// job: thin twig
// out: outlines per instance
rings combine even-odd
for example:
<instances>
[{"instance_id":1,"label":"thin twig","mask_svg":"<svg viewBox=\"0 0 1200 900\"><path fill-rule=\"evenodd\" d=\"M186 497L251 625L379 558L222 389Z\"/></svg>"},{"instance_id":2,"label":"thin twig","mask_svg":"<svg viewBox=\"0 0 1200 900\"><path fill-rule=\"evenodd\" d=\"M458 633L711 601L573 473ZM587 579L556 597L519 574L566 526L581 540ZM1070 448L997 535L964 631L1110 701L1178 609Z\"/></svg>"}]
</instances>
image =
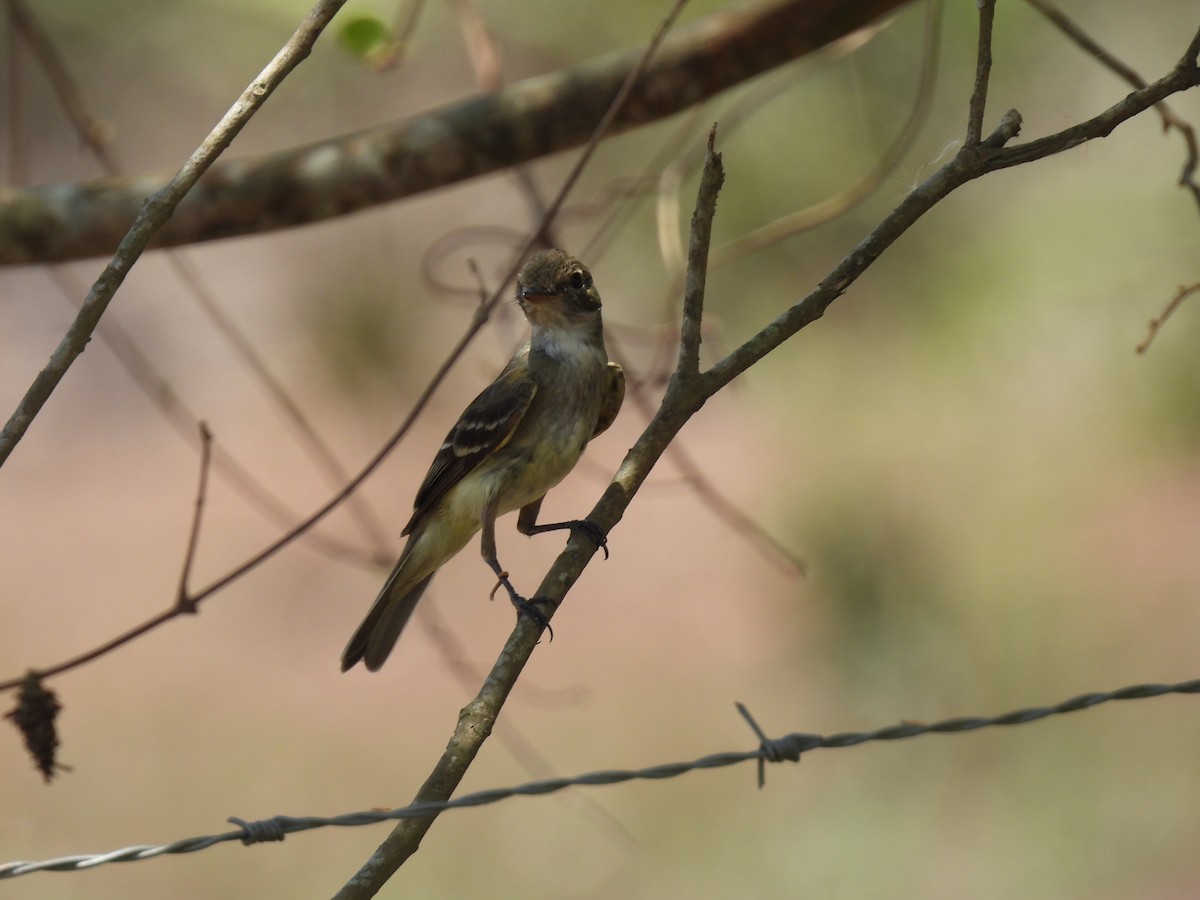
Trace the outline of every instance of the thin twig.
<instances>
[{"instance_id":1,"label":"thin twig","mask_svg":"<svg viewBox=\"0 0 1200 900\"><path fill-rule=\"evenodd\" d=\"M683 482L701 503L736 535L742 538L771 565L789 577L804 576L806 569L805 563L794 551L768 532L762 524L742 509L720 490L692 454L684 440L674 440L666 449L665 453L674 467L678 469ZM638 408L647 422L652 420L658 409L657 402L650 396L644 383L638 379L630 379L627 389L627 396ZM617 346L609 345L610 356L629 373L633 371L633 366Z\"/></svg>"},{"instance_id":2,"label":"thin twig","mask_svg":"<svg viewBox=\"0 0 1200 900\"><path fill-rule=\"evenodd\" d=\"M1200 283L1187 286L1181 286L1159 315L1150 321L1147 334L1143 340L1136 348L1137 354L1144 354L1166 321L1182 304L1187 297L1200 291Z\"/></svg>"},{"instance_id":3,"label":"thin twig","mask_svg":"<svg viewBox=\"0 0 1200 900\"><path fill-rule=\"evenodd\" d=\"M1168 96L1200 84L1200 68L1181 64L1145 89L1131 93L1097 116L1051 135L1011 147L1005 146L1020 132L1021 116L1013 109L1004 115L996 129L975 148L963 146L953 159L915 189L820 283L817 288L702 376L709 384L705 392L719 389L812 322L820 318L831 303L845 291L879 255L925 213L956 188L985 174L1050 156L1112 133L1115 129Z\"/></svg>"},{"instance_id":4,"label":"thin twig","mask_svg":"<svg viewBox=\"0 0 1200 900\"><path fill-rule=\"evenodd\" d=\"M83 352L101 317L130 270L153 236L166 222L186 194L282 81L310 52L317 38L345 0L320 0L281 51L250 85L167 186L148 199L108 266L95 283L78 315L65 334L47 365L39 372L0 434L0 467L5 462L76 358Z\"/></svg>"},{"instance_id":5,"label":"thin twig","mask_svg":"<svg viewBox=\"0 0 1200 900\"><path fill-rule=\"evenodd\" d=\"M201 422L199 427L201 447L198 485L194 506L194 511L189 533L177 592L176 607L181 612L191 614L196 613L196 606L189 594L188 586L198 544L204 506L206 501L208 477L211 461L212 434L206 423Z\"/></svg>"},{"instance_id":6,"label":"thin twig","mask_svg":"<svg viewBox=\"0 0 1200 900\"><path fill-rule=\"evenodd\" d=\"M896 166L926 118L931 104L936 79L942 0L932 0L927 6L924 49L915 102L899 135L864 179L823 202L780 218L712 250L708 267L716 268L759 249L831 220L870 195ZM739 535L745 537L766 560L790 576L804 575L805 562L719 491L678 440L666 451L700 501ZM674 164L664 167L655 162L646 173L659 172L658 212L660 247L668 257L667 269L674 269L669 260L675 258L682 273L682 251L671 251L677 246L678 188L686 171L702 160L703 153L679 155ZM721 115L722 132L725 136L751 116L756 109L788 85L781 81L751 93ZM649 419L655 410L638 380L632 380L628 394ZM619 347L610 349L614 358L631 373L629 362L620 357ZM666 293L667 298L675 296L683 281L682 274ZM830 49L834 51L844 50L844 41Z\"/></svg>"},{"instance_id":7,"label":"thin twig","mask_svg":"<svg viewBox=\"0 0 1200 900\"><path fill-rule=\"evenodd\" d=\"M166 377L113 315L107 314L98 324L96 335L109 349L118 363L177 435L199 451L198 438L201 419L174 390ZM284 530L292 528L301 517L220 444L212 449L212 466L233 490L268 520ZM377 568L391 563L391 549L382 554L365 552L362 548L315 531L309 531L303 536L308 545L332 558L358 566ZM68 266L50 266L45 270L64 298L78 309L78 299L84 292L83 286Z\"/></svg>"},{"instance_id":8,"label":"thin twig","mask_svg":"<svg viewBox=\"0 0 1200 900\"><path fill-rule=\"evenodd\" d=\"M708 266L712 269L838 216L871 194L900 160L928 114L936 81L942 0L931 0L926 9L925 42L916 100L901 132L874 168L861 181L821 203L793 213L713 249ZM790 576L804 575L806 565L798 556L720 492L678 440L666 451L700 501L739 535L745 537L766 560ZM692 154L683 154L668 168L655 163L646 172L660 172L658 203L660 247L668 253L676 244L677 187L693 163ZM786 85L782 82L754 92L722 114L722 132L726 135ZM630 382L629 396L649 418L655 409L638 380ZM616 360L632 373L629 361L621 358L619 347L609 349ZM674 296L680 284L671 286L667 296ZM674 254L682 268L682 252ZM700 162L703 154L695 154L695 162Z\"/></svg>"},{"instance_id":9,"label":"thin twig","mask_svg":"<svg viewBox=\"0 0 1200 900\"><path fill-rule=\"evenodd\" d=\"M977 0L979 15L979 30L975 82L969 105L967 134L965 142L966 147L972 148L979 144L982 136L990 73L992 63L991 46L995 5L995 0Z\"/></svg>"},{"instance_id":10,"label":"thin twig","mask_svg":"<svg viewBox=\"0 0 1200 900\"><path fill-rule=\"evenodd\" d=\"M398 4L395 21L396 45L395 51L397 60L406 55L413 38L425 4L425 0L409 0L407 10L403 4Z\"/></svg>"},{"instance_id":11,"label":"thin twig","mask_svg":"<svg viewBox=\"0 0 1200 900\"><path fill-rule=\"evenodd\" d=\"M1049 0L1026 0L1080 48L1135 88L1140 90L1146 87L1147 83L1138 72L1103 47ZM1200 206L1200 185L1194 179L1200 157L1195 129L1163 101L1154 106L1161 118L1164 130L1176 129L1185 142L1186 154L1178 183L1189 190ZM1185 61L1190 56L1194 59L1190 52L1184 56Z\"/></svg>"},{"instance_id":12,"label":"thin twig","mask_svg":"<svg viewBox=\"0 0 1200 900\"><path fill-rule=\"evenodd\" d=\"M713 249L710 264L714 269L803 232L827 223L845 214L874 193L896 168L913 143L928 117L936 87L940 46L943 0L928 0L925 24L925 40L915 100L898 134L871 169L857 182L813 205L794 211L743 234Z\"/></svg>"},{"instance_id":13,"label":"thin twig","mask_svg":"<svg viewBox=\"0 0 1200 900\"><path fill-rule=\"evenodd\" d=\"M332 488L343 483L350 477L329 446L268 366L251 342L224 311L199 271L176 250L167 250L166 259L214 327L256 379L297 436L300 444ZM9 0L22 32L30 43L45 75L54 88L64 114L80 139L104 171L111 176L121 175L124 168L104 137L105 129L90 112L82 92L64 60L36 17L25 7L22 0ZM347 511L373 546L376 555L387 555L389 544L386 531L364 499L356 494L347 500Z\"/></svg>"},{"instance_id":14,"label":"thin twig","mask_svg":"<svg viewBox=\"0 0 1200 900\"><path fill-rule=\"evenodd\" d=\"M110 129L90 114L75 81L57 48L36 18L22 0L6 0L14 29L22 35L31 49L68 119L76 127L76 132L83 143L109 174L117 174L120 170L109 148L108 133Z\"/></svg>"},{"instance_id":15,"label":"thin twig","mask_svg":"<svg viewBox=\"0 0 1200 900\"><path fill-rule=\"evenodd\" d=\"M20 30L19 14L12 0L6 0L6 12L9 26L5 34L6 70L5 136L8 152L8 185L26 184L28 174L25 131L24 130L23 94L24 80L22 76L22 63L18 37Z\"/></svg>"},{"instance_id":16,"label":"thin twig","mask_svg":"<svg viewBox=\"0 0 1200 900\"><path fill-rule=\"evenodd\" d=\"M678 377L689 378L699 373L699 363L703 309L713 218L715 214L715 198L719 193L725 177L720 154L715 151L717 127L714 123L709 133L700 191L702 197L713 196L713 203L697 203L689 232L688 261L684 295L679 354L676 372Z\"/></svg>"},{"instance_id":17,"label":"thin twig","mask_svg":"<svg viewBox=\"0 0 1200 900\"><path fill-rule=\"evenodd\" d=\"M276 376L254 344L222 307L200 272L177 250L167 250L167 261L181 279L211 324L249 371L296 436L299 444L331 489L349 481L350 475L330 446L281 380ZM390 547L388 532L368 502L357 493L346 498L346 510L376 554L386 556Z\"/></svg>"}]
</instances>

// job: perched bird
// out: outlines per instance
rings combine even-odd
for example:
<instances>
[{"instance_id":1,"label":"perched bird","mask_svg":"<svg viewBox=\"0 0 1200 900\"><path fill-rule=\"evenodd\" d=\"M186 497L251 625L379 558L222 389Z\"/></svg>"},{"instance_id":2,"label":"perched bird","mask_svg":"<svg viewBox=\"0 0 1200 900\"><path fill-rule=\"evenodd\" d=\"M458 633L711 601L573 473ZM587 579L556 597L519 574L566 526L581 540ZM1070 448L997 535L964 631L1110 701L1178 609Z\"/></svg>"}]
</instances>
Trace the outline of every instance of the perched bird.
<instances>
[{"instance_id":1,"label":"perched bird","mask_svg":"<svg viewBox=\"0 0 1200 900\"><path fill-rule=\"evenodd\" d=\"M586 519L537 525L537 515L544 496L574 468L589 440L610 427L623 401L625 381L621 368L608 360L602 333L601 300L588 270L563 250L538 252L520 271L515 297L531 326L530 342L520 348L497 378L467 407L444 441L416 495L413 514L402 533L409 539L378 597L342 654L341 669L345 672L361 660L374 672L382 666L436 571L482 530L481 553L517 608L545 624L545 617L516 592L496 557L495 518L519 508L517 529L526 536L561 529L582 530L607 552L604 532Z\"/></svg>"}]
</instances>

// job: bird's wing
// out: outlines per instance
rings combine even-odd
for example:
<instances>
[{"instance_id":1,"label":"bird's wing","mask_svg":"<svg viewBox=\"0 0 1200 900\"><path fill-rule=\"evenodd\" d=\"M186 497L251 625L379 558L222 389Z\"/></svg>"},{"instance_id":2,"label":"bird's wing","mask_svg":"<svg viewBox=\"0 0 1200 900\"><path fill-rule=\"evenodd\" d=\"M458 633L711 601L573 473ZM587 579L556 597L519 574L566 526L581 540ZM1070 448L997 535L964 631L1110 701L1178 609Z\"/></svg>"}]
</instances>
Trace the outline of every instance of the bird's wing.
<instances>
[{"instance_id":1,"label":"bird's wing","mask_svg":"<svg viewBox=\"0 0 1200 900\"><path fill-rule=\"evenodd\" d=\"M615 419L622 405L625 393L625 378L622 367L615 362L608 361L608 378L598 420L590 438L594 438L609 428Z\"/></svg>"},{"instance_id":2,"label":"bird's wing","mask_svg":"<svg viewBox=\"0 0 1200 900\"><path fill-rule=\"evenodd\" d=\"M407 535L426 514L463 478L508 442L528 409L537 389L537 377L525 366L519 364L519 353L501 375L473 400L450 431L438 452L416 496L413 515L402 534Z\"/></svg>"}]
</instances>

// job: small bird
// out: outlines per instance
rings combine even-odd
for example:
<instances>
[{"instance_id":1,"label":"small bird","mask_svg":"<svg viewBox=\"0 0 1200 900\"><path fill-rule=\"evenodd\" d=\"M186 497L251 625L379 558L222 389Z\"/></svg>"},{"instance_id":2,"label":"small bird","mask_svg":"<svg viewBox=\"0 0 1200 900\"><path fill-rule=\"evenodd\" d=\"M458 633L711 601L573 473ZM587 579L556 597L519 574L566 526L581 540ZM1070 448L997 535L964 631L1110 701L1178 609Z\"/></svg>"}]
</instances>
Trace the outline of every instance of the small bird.
<instances>
[{"instance_id":1,"label":"small bird","mask_svg":"<svg viewBox=\"0 0 1200 900\"><path fill-rule=\"evenodd\" d=\"M402 532L409 540L368 614L347 645L340 662L343 673L362 660L371 672L381 668L434 574L481 530L481 553L518 610L546 625L540 612L516 592L496 556L495 519L518 508L517 530L527 536L565 528L585 533L607 552L605 533L587 519L536 525L542 499L574 468L589 441L612 425L624 398L625 380L621 366L609 361L603 339L600 296L586 267L559 248L538 253L524 265L517 278L516 299L531 326L530 341L518 350L498 377L469 405L447 435L416 495L413 515Z\"/></svg>"}]
</instances>

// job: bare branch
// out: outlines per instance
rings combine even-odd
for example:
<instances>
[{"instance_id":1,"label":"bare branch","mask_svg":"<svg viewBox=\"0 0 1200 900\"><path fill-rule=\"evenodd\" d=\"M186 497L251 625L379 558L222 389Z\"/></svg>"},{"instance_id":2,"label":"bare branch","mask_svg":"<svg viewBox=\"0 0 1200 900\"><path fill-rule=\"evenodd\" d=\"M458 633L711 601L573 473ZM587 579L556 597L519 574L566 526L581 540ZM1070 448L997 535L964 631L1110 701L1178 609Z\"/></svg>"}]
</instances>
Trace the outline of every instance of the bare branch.
<instances>
[{"instance_id":1,"label":"bare branch","mask_svg":"<svg viewBox=\"0 0 1200 900\"><path fill-rule=\"evenodd\" d=\"M976 72L973 92L969 105L968 129L965 144L969 147L977 145L981 140L992 60L991 45L995 5L995 0L976 0L979 11L979 31Z\"/></svg>"},{"instance_id":2,"label":"bare branch","mask_svg":"<svg viewBox=\"0 0 1200 900\"><path fill-rule=\"evenodd\" d=\"M345 0L320 0L284 47L252 83L166 187L156 192L145 203L114 257L94 285L79 313L46 366L37 376L0 434L0 466L4 463L78 355L82 353L105 310L130 269L144 250L152 237L169 219L182 199L282 81L310 52L317 38Z\"/></svg>"},{"instance_id":3,"label":"bare branch","mask_svg":"<svg viewBox=\"0 0 1200 900\"><path fill-rule=\"evenodd\" d=\"M181 251L167 251L166 259L218 334L224 339L233 353L246 367L297 438L298 443L331 489L346 483L351 476L330 446L281 380L275 375L251 340L225 311L200 272L185 257ZM370 505L359 495L350 495L346 501L347 511L376 555L388 556L390 544L386 530Z\"/></svg>"},{"instance_id":4,"label":"bare branch","mask_svg":"<svg viewBox=\"0 0 1200 900\"><path fill-rule=\"evenodd\" d=\"M1051 135L989 155L989 171L1022 164L1059 153L1089 141L1109 136L1115 128L1169 96L1200 84L1200 70L1194 63L1187 65L1181 62L1172 72L1141 90L1133 92L1105 111L1090 119ZM983 146L989 149L1003 145L1004 141L990 144L985 140Z\"/></svg>"},{"instance_id":5,"label":"bare branch","mask_svg":"<svg viewBox=\"0 0 1200 900\"><path fill-rule=\"evenodd\" d=\"M1137 354L1145 354L1156 336L1166 321L1182 304L1187 297L1196 293L1200 293L1200 283L1185 286L1181 286L1159 315L1150 321L1146 336L1136 348Z\"/></svg>"},{"instance_id":6,"label":"bare branch","mask_svg":"<svg viewBox=\"0 0 1200 900\"><path fill-rule=\"evenodd\" d=\"M937 79L943 0L929 0L925 23L925 42L915 101L900 131L872 168L857 182L815 204L794 211L740 235L712 250L711 267L718 268L752 253L828 222L842 215L873 194L898 165L909 149L927 118L931 108ZM728 136L728 130L723 119L723 129Z\"/></svg>"},{"instance_id":7,"label":"bare branch","mask_svg":"<svg viewBox=\"0 0 1200 900\"><path fill-rule=\"evenodd\" d=\"M1093 118L1049 136L1010 148L1004 147L1021 129L1021 117L1014 109L1005 114L996 130L974 148L964 145L953 160L912 191L840 264L808 295L702 376L711 381L709 391L720 388L824 313L825 309L850 286L874 260L920 217L954 189L989 172L1037 160L1111 134L1114 129L1166 97L1200 84L1200 67L1179 65L1163 78L1131 94Z\"/></svg>"},{"instance_id":8,"label":"bare branch","mask_svg":"<svg viewBox=\"0 0 1200 900\"><path fill-rule=\"evenodd\" d=\"M522 654L513 654L503 679L497 678L498 663L486 681L500 690L489 700L481 702L479 697L460 712L459 725L438 764L417 794L416 801L446 799L454 791L492 730L499 711L537 641L541 628L531 628L526 620L520 619L506 647L528 640L528 646ZM532 233L504 281L506 286L524 256L559 209L606 131L615 121L687 1L676 0L616 95L592 137L538 226ZM377 850L335 895L335 900L350 900L373 896L415 851L437 816L400 822ZM544 580L536 596L558 603L569 585L565 585L557 592L549 592ZM579 548L579 542L572 538L568 543L568 550ZM479 309L486 311L498 300L498 296Z\"/></svg>"},{"instance_id":9,"label":"bare branch","mask_svg":"<svg viewBox=\"0 0 1200 900\"><path fill-rule=\"evenodd\" d=\"M113 315L106 315L98 324L96 334L112 353L116 360L176 434L198 450L201 419L173 389L167 379ZM233 490L267 519L284 530L293 528L301 516L270 490L229 452L219 445L212 448L212 464ZM303 536L312 548L331 557L357 565L374 567L390 564L391 550L382 556L311 530ZM46 271L64 297L78 308L78 298L84 294L84 288L67 266L50 266Z\"/></svg>"},{"instance_id":10,"label":"bare branch","mask_svg":"<svg viewBox=\"0 0 1200 900\"><path fill-rule=\"evenodd\" d=\"M333 489L350 478L328 444L237 325L224 311L201 275L179 252L166 253L167 260L213 326L247 367L287 422L291 425L302 447ZM38 21L21 0L8 0L15 24L31 45L44 73L54 88L64 114L80 139L106 173L119 176L123 168L115 153L108 148L102 125L89 111L75 78ZM356 495L348 498L347 509L378 556L388 556L389 546L384 529L365 500ZM121 334L126 351L109 342L135 381L150 365L129 336ZM77 295L65 285L75 280L61 266L51 270L51 276L73 300ZM247 492L245 482L254 480L247 475L240 485L236 479L232 485L255 503L266 493L260 488ZM161 412L168 414L156 391L147 391ZM228 478L233 471L229 466L217 465L217 471ZM133 366L126 364L135 353L142 365ZM287 527L293 526L298 516L284 516ZM102 323L98 330L104 339L110 338ZM196 433L193 422L186 432L190 439ZM280 507L278 502L265 506L259 503L270 514L269 506ZM229 458L223 454L217 462Z\"/></svg>"},{"instance_id":11,"label":"bare branch","mask_svg":"<svg viewBox=\"0 0 1200 900\"><path fill-rule=\"evenodd\" d=\"M425 0L410 0L410 4L406 10L402 4L398 4L396 14L394 31L397 35L395 53L397 61L407 54L414 34L424 8Z\"/></svg>"},{"instance_id":12,"label":"bare branch","mask_svg":"<svg viewBox=\"0 0 1200 900\"><path fill-rule=\"evenodd\" d=\"M697 203L691 224L688 257L688 263L679 356L676 372L680 378L688 378L698 374L702 316L708 261L708 253L717 198L725 178L720 154L714 150L717 128L714 123L708 135L707 149L700 188L700 199Z\"/></svg>"},{"instance_id":13,"label":"bare branch","mask_svg":"<svg viewBox=\"0 0 1200 900\"><path fill-rule=\"evenodd\" d=\"M87 148L110 174L116 174L119 169L108 147L108 127L90 115L75 82L57 49L36 18L30 11L23 0L6 0L10 18L15 31L19 32L31 48L67 117Z\"/></svg>"},{"instance_id":14,"label":"bare branch","mask_svg":"<svg viewBox=\"0 0 1200 900\"><path fill-rule=\"evenodd\" d=\"M207 486L211 460L212 435L205 422L200 422L201 453L200 457L199 480L192 519L177 592L176 607L179 612L192 614L196 613L196 606L189 594L188 586L197 548L204 507L207 495Z\"/></svg>"},{"instance_id":15,"label":"bare branch","mask_svg":"<svg viewBox=\"0 0 1200 900\"><path fill-rule=\"evenodd\" d=\"M1108 51L1086 33L1049 0L1026 0L1029 4L1040 12L1085 52L1137 89L1144 89L1148 84L1138 72ZM1195 129L1175 113L1173 109L1162 101L1154 106L1162 119L1164 130L1174 129L1178 131L1185 142L1186 155L1178 183L1189 190L1200 206L1200 185L1194 180L1200 154ZM1195 61L1195 54L1189 49L1183 58Z\"/></svg>"}]
</instances>

